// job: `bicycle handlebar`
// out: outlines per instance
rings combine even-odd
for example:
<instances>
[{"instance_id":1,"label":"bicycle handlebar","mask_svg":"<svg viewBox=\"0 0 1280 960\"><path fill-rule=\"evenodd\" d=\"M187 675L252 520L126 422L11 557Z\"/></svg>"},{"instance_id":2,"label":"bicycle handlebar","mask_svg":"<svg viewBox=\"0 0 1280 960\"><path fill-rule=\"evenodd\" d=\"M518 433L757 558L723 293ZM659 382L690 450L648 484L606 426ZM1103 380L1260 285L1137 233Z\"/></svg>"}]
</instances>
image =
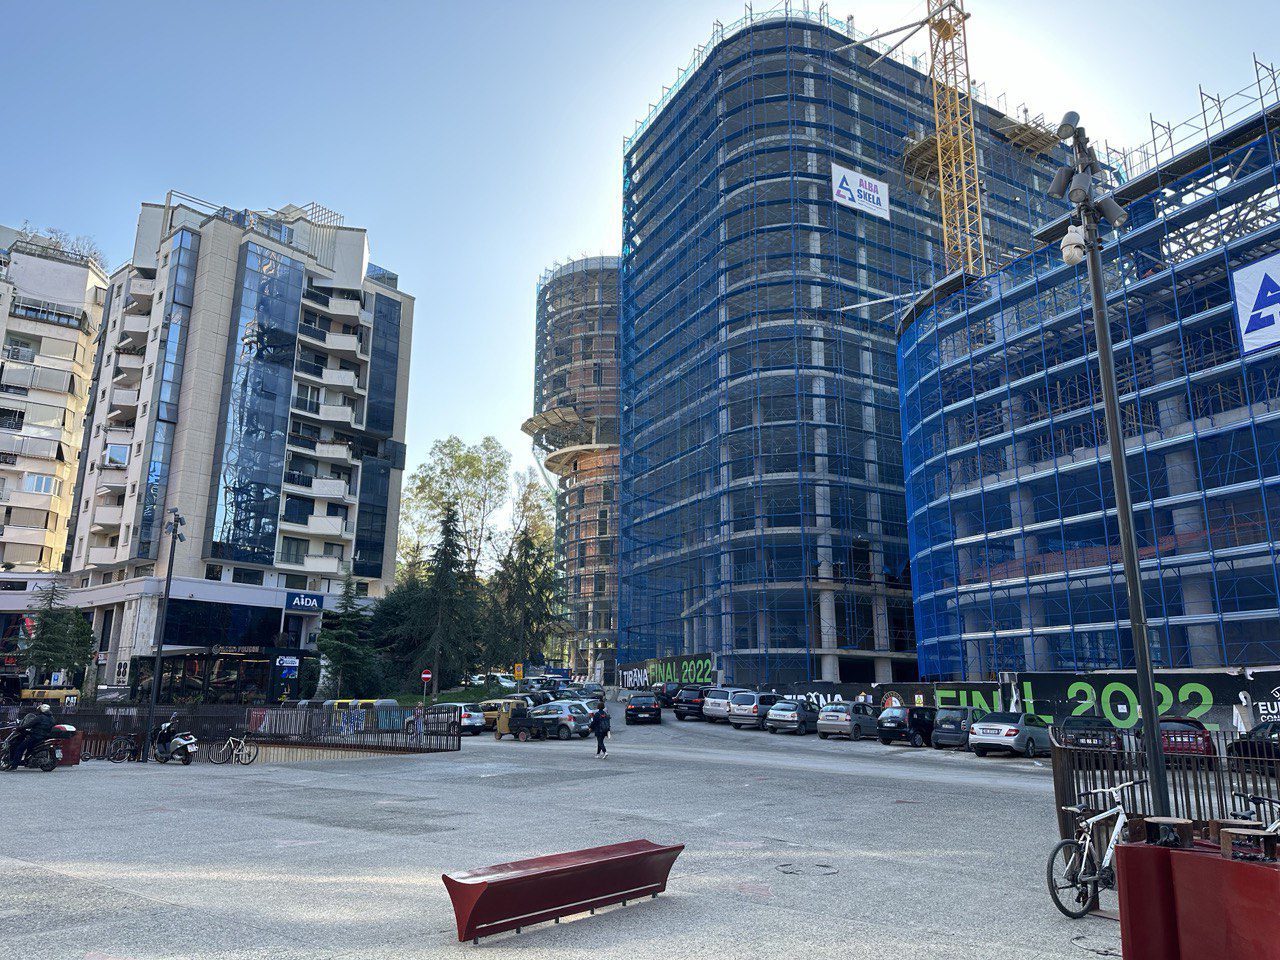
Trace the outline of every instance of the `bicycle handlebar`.
<instances>
[{"instance_id":1,"label":"bicycle handlebar","mask_svg":"<svg viewBox=\"0 0 1280 960\"><path fill-rule=\"evenodd\" d=\"M1139 786L1149 782L1145 779L1140 779L1123 783L1110 787L1096 788L1084 791L1085 795L1092 795L1109 793L1118 800L1121 791L1127 788Z\"/></svg>"},{"instance_id":2,"label":"bicycle handlebar","mask_svg":"<svg viewBox=\"0 0 1280 960\"><path fill-rule=\"evenodd\" d=\"M1280 801L1273 798L1259 795L1252 795L1240 792L1233 792L1232 796L1241 799L1252 805L1259 805L1266 803L1276 807L1280 807Z\"/></svg>"}]
</instances>

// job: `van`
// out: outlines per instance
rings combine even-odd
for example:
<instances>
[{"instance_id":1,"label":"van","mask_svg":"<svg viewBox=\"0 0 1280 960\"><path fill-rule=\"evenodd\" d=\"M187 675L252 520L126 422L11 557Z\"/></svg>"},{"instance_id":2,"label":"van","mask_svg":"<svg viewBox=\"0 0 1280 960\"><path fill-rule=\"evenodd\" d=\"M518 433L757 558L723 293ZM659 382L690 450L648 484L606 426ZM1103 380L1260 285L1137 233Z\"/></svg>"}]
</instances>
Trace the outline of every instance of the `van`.
<instances>
[{"instance_id":1,"label":"van","mask_svg":"<svg viewBox=\"0 0 1280 960\"><path fill-rule=\"evenodd\" d=\"M714 723L728 719L729 715L730 700L733 694L740 692L748 692L744 688L730 687L716 687L707 689L704 694L704 701L702 705L702 715L708 723Z\"/></svg>"},{"instance_id":2,"label":"van","mask_svg":"<svg viewBox=\"0 0 1280 960\"><path fill-rule=\"evenodd\" d=\"M764 721L771 706L785 698L776 694L743 691L731 695L728 720L735 729L746 727L757 729L764 729Z\"/></svg>"}]
</instances>

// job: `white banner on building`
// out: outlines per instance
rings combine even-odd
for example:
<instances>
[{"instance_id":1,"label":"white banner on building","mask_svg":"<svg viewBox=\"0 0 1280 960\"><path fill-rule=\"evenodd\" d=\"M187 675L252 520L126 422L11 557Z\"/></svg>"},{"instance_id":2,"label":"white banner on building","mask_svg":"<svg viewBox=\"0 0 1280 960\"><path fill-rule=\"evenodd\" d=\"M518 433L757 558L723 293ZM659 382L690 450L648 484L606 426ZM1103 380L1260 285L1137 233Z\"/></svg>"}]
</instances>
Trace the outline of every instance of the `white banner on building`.
<instances>
[{"instance_id":1,"label":"white banner on building","mask_svg":"<svg viewBox=\"0 0 1280 960\"><path fill-rule=\"evenodd\" d=\"M1241 334L1242 353L1247 354L1280 343L1280 252L1265 259L1249 264L1234 271L1233 276L1236 320Z\"/></svg>"},{"instance_id":2,"label":"white banner on building","mask_svg":"<svg viewBox=\"0 0 1280 960\"><path fill-rule=\"evenodd\" d=\"M890 219L887 183L869 178L854 170L832 163L831 172L831 185L834 199L842 205L868 213L886 220Z\"/></svg>"}]
</instances>

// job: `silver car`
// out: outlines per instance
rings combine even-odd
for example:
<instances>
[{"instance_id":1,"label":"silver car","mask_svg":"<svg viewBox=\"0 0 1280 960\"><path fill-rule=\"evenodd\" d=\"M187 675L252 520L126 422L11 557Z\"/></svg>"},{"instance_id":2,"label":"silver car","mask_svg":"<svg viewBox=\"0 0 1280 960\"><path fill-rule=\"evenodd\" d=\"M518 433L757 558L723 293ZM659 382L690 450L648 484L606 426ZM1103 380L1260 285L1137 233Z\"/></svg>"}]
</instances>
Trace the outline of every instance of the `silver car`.
<instances>
[{"instance_id":1,"label":"silver car","mask_svg":"<svg viewBox=\"0 0 1280 960\"><path fill-rule=\"evenodd\" d=\"M554 716L559 718L560 722L555 732L559 739L567 740L574 734L583 739L589 734L590 714L585 704L578 702L555 701L529 710L529 717L543 717Z\"/></svg>"},{"instance_id":2,"label":"silver car","mask_svg":"<svg viewBox=\"0 0 1280 960\"><path fill-rule=\"evenodd\" d=\"M722 687L705 690L702 711L703 718L709 723L715 723L723 720L727 721L729 717L730 700L733 695L740 692L747 692L743 688L729 687Z\"/></svg>"},{"instance_id":3,"label":"silver car","mask_svg":"<svg viewBox=\"0 0 1280 960\"><path fill-rule=\"evenodd\" d=\"M731 695L728 722L736 729L747 727L762 729L770 707L784 698L780 695L747 691L743 691Z\"/></svg>"},{"instance_id":4,"label":"silver car","mask_svg":"<svg viewBox=\"0 0 1280 960\"><path fill-rule=\"evenodd\" d=\"M817 725L817 731L820 738L826 739L831 736L843 736L855 740L876 735L876 722L879 712L877 708L867 703L838 701L828 704L820 709Z\"/></svg>"},{"instance_id":5,"label":"silver car","mask_svg":"<svg viewBox=\"0 0 1280 960\"><path fill-rule=\"evenodd\" d=\"M1015 712L994 712L985 715L982 719L971 725L969 733L969 744L974 753L981 757L992 751L1005 751L1031 758L1050 752L1050 726L1036 714Z\"/></svg>"}]
</instances>

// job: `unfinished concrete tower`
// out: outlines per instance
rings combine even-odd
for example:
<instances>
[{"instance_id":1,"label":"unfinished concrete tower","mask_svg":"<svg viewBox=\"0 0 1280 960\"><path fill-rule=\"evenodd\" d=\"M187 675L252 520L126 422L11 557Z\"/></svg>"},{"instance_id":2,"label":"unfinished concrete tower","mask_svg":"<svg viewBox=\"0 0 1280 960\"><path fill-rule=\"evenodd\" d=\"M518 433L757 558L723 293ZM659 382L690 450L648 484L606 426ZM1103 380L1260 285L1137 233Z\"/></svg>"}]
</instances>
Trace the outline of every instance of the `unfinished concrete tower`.
<instances>
[{"instance_id":1,"label":"unfinished concrete tower","mask_svg":"<svg viewBox=\"0 0 1280 960\"><path fill-rule=\"evenodd\" d=\"M537 289L534 415L523 424L548 470L557 477L556 557L574 630L564 652L547 654L574 672L602 680L613 673L616 645L617 535L615 512L618 464L618 258L592 257L567 262L543 273Z\"/></svg>"}]
</instances>

